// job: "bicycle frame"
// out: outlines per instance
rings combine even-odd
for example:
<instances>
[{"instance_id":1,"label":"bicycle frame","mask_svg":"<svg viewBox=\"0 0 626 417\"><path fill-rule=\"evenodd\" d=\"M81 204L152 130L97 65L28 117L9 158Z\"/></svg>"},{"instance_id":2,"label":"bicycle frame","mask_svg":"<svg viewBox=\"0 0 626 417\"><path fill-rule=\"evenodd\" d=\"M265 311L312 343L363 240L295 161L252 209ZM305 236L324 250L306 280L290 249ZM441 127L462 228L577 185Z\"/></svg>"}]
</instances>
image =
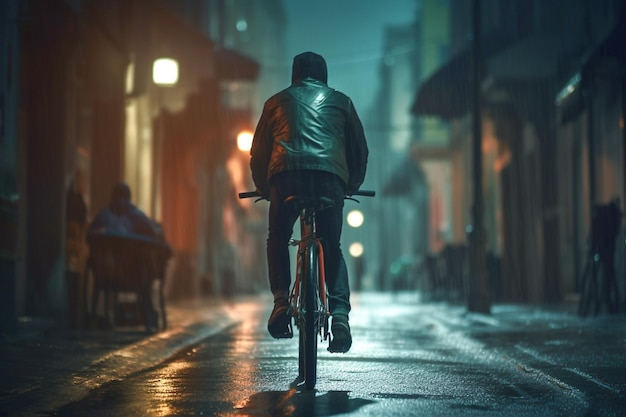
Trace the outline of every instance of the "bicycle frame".
<instances>
[{"instance_id":1,"label":"bicycle frame","mask_svg":"<svg viewBox=\"0 0 626 417\"><path fill-rule=\"evenodd\" d=\"M301 287L303 282L304 266L303 259L306 259L307 248L307 244L315 244L317 248L318 260L318 278L319 310L315 312L317 325L317 331L321 334L321 328L318 323L323 320L323 327L324 331L321 335L323 341L328 340L328 319L330 315L327 298L323 248L321 242L316 235L315 210L311 208L306 208L301 211L300 220L301 240L290 239L290 245L298 247L296 267L296 274L290 297L290 303L292 307L291 313L295 320L297 325L301 324L303 320L305 308L304 301L301 296Z\"/></svg>"},{"instance_id":2,"label":"bicycle frame","mask_svg":"<svg viewBox=\"0 0 626 417\"><path fill-rule=\"evenodd\" d=\"M301 235L301 240L290 239L290 244L298 247L295 278L290 295L290 308L289 313L293 318L299 333L298 381L305 384L307 389L314 389L317 378L317 353L318 337L328 341L329 330L328 322L330 314L326 294L326 285L324 269L323 247L316 235L316 209L306 206L301 209L300 217Z\"/></svg>"}]
</instances>

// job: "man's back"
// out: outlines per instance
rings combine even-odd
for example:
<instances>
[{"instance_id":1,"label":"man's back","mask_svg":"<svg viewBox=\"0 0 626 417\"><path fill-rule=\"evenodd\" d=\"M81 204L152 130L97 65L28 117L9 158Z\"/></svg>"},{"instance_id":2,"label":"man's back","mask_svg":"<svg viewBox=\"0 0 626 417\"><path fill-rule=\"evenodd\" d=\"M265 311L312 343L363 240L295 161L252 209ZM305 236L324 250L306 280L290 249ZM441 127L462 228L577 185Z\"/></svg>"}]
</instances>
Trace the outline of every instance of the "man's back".
<instances>
[{"instance_id":1,"label":"man's back","mask_svg":"<svg viewBox=\"0 0 626 417\"><path fill-rule=\"evenodd\" d=\"M272 127L273 147L269 169L271 176L286 170L319 170L333 173L338 176L347 184L349 173L346 161L346 147L345 126L350 103L346 96L328 87L319 81L308 78L293 85L272 97L267 103L267 109Z\"/></svg>"}]
</instances>

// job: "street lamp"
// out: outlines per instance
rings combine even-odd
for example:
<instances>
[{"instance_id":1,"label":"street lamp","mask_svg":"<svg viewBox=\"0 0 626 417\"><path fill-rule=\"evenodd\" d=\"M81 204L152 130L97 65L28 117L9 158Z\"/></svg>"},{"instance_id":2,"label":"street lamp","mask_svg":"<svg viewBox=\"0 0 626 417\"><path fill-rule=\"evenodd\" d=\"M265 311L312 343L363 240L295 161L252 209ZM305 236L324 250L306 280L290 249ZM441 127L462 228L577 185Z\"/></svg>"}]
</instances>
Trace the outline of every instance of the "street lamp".
<instances>
[{"instance_id":1,"label":"street lamp","mask_svg":"<svg viewBox=\"0 0 626 417\"><path fill-rule=\"evenodd\" d=\"M246 152L250 151L252 145L253 137L253 133L247 130L243 130L238 134L237 139L237 143L238 149L244 152Z\"/></svg>"},{"instance_id":2,"label":"street lamp","mask_svg":"<svg viewBox=\"0 0 626 417\"><path fill-rule=\"evenodd\" d=\"M355 291L361 291L363 286L364 268L364 248L363 244L357 241L352 243L349 247L349 252L353 259L354 288Z\"/></svg>"},{"instance_id":3,"label":"street lamp","mask_svg":"<svg viewBox=\"0 0 626 417\"><path fill-rule=\"evenodd\" d=\"M364 265L364 261L362 257L364 250L363 244L357 241L352 243L349 247L349 252L354 261L355 290L360 291L362 285ZM359 228L364 223L364 214L359 210L353 210L348 213L346 218L348 225L354 228Z\"/></svg>"},{"instance_id":4,"label":"street lamp","mask_svg":"<svg viewBox=\"0 0 626 417\"><path fill-rule=\"evenodd\" d=\"M153 64L153 82L158 85L174 85L177 83L179 74L179 69L177 60L170 58L164 58L166 57L156 59Z\"/></svg>"},{"instance_id":5,"label":"street lamp","mask_svg":"<svg viewBox=\"0 0 626 417\"><path fill-rule=\"evenodd\" d=\"M153 170L152 191L151 199L152 201L152 216L158 220L160 217L160 206L162 183L162 170L161 161L164 138L163 103L161 87L172 87L178 82L179 76L179 68L178 61L172 58L162 57L157 59L153 62L152 75L153 83L157 86L156 95L158 110L158 117L157 134L154 138L152 153L153 153Z\"/></svg>"}]
</instances>

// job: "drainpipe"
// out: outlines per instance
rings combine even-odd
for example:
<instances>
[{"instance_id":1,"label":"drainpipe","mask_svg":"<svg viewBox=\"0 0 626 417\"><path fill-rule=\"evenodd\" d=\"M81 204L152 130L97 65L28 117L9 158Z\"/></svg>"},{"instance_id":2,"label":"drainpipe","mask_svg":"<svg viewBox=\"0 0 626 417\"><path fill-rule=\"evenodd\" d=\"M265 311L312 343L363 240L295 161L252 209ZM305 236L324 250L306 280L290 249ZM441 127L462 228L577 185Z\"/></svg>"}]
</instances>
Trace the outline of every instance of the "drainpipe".
<instances>
[{"instance_id":1,"label":"drainpipe","mask_svg":"<svg viewBox=\"0 0 626 417\"><path fill-rule=\"evenodd\" d=\"M624 69L624 65L626 65L626 60L622 59L621 72L621 96L622 100L621 113L621 120L622 142L622 166L623 174L622 178L623 184L623 198L621 202L622 208L626 203L626 69ZM622 237L625 239L620 242L623 249L624 259L626 259L626 237Z\"/></svg>"},{"instance_id":2,"label":"drainpipe","mask_svg":"<svg viewBox=\"0 0 626 417\"><path fill-rule=\"evenodd\" d=\"M473 223L470 235L470 253L469 266L470 270L468 307L469 311L490 314L490 292L486 273L485 262L486 233L484 229L483 214L484 209L482 183L482 124L481 101L482 67L481 0L473 0L473 98L474 102L473 111L473 141L472 145L473 157L473 190L474 194L473 217Z\"/></svg>"}]
</instances>

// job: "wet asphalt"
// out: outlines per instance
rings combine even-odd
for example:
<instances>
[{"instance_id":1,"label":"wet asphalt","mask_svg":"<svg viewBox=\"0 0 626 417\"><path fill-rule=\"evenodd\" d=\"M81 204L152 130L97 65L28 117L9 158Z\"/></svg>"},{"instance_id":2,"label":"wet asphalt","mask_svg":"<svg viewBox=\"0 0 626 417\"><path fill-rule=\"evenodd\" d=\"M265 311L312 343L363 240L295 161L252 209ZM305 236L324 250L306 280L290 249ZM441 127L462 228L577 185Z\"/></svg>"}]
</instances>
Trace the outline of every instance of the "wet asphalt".
<instances>
[{"instance_id":1,"label":"wet asphalt","mask_svg":"<svg viewBox=\"0 0 626 417\"><path fill-rule=\"evenodd\" d=\"M295 385L297 349L296 340L276 341L267 334L264 324L269 311L268 297L244 297L229 303L217 300L195 300L169 305L170 329L150 336L139 327L101 331L56 331L48 326L30 326L31 333L0 342L0 362L4 371L0 386L0 415L221 415L315 416L320 415L374 415L378 416L439 415L568 415L626 415L626 317L621 315L580 319L569 307L547 309L527 306L493 305L491 315L469 314L464 306L422 302L416 294L355 294L351 321L354 337L353 349L346 355L329 354L320 346L317 390L309 392Z\"/></svg>"}]
</instances>

